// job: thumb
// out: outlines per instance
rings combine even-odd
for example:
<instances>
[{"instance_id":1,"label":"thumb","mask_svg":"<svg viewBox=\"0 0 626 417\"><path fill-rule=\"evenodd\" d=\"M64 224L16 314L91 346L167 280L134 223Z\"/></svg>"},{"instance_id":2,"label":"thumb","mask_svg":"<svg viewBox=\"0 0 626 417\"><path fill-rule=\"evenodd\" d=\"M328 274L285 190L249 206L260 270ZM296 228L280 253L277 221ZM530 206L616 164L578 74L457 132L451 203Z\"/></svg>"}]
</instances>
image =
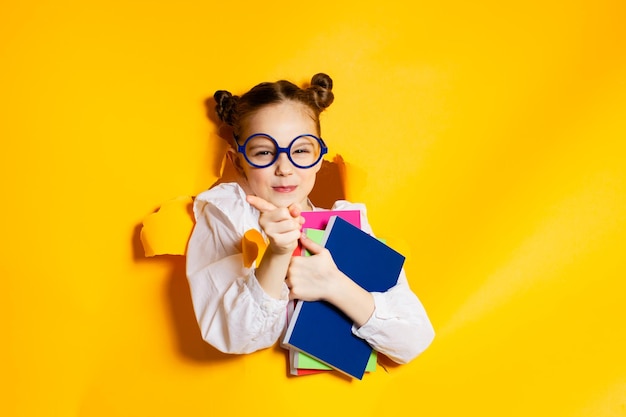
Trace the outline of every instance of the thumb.
<instances>
[{"instance_id":1,"label":"thumb","mask_svg":"<svg viewBox=\"0 0 626 417\"><path fill-rule=\"evenodd\" d=\"M301 216L302 210L300 204L296 203L292 203L288 208L289 212L292 217L293 218L298 220L300 224L300 226L304 225L305 221L305 218Z\"/></svg>"},{"instance_id":2,"label":"thumb","mask_svg":"<svg viewBox=\"0 0 626 417\"><path fill-rule=\"evenodd\" d=\"M261 212L266 212L276 210L274 209L278 208L271 203L257 196L251 195L246 195L246 201L254 207Z\"/></svg>"},{"instance_id":3,"label":"thumb","mask_svg":"<svg viewBox=\"0 0 626 417\"><path fill-rule=\"evenodd\" d=\"M312 255L315 255L320 253L325 250L325 248L307 237L305 233L301 233L300 241L303 247L304 248L309 251Z\"/></svg>"},{"instance_id":4,"label":"thumb","mask_svg":"<svg viewBox=\"0 0 626 417\"><path fill-rule=\"evenodd\" d=\"M292 217L296 218L299 217L302 211L301 205L298 203L292 203L288 208L290 213Z\"/></svg>"}]
</instances>

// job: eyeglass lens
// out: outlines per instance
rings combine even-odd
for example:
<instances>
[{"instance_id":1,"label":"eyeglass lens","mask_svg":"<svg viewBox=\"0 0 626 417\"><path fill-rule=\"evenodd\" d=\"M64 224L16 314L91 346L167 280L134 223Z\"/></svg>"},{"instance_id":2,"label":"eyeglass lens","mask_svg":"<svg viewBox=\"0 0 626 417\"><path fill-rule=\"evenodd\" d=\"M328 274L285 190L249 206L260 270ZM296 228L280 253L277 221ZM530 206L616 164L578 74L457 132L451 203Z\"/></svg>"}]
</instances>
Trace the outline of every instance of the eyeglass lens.
<instances>
[{"instance_id":1,"label":"eyeglass lens","mask_svg":"<svg viewBox=\"0 0 626 417\"><path fill-rule=\"evenodd\" d=\"M268 137L264 136L256 136L247 141L245 148L245 154L252 165L265 166L272 164L277 158L277 146L275 141ZM316 138L308 136L304 136L298 138L289 145L289 156L291 160L296 166L307 167L314 164L319 160L321 151L321 146L319 142Z\"/></svg>"}]
</instances>

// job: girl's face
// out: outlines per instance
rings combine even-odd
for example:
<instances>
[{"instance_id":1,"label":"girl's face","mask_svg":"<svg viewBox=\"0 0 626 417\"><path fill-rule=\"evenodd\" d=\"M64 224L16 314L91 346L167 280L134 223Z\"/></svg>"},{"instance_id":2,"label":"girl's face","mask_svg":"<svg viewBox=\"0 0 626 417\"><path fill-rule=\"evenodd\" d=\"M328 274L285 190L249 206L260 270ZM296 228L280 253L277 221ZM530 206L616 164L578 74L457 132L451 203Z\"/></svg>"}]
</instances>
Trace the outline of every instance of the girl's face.
<instances>
[{"instance_id":1,"label":"girl's face","mask_svg":"<svg viewBox=\"0 0 626 417\"><path fill-rule=\"evenodd\" d=\"M308 204L308 196L312 190L315 183L316 175L321 166L322 160L311 168L303 169L295 167L289 160L285 153L281 153L275 163L265 168L257 168L250 166L242 155L238 153L239 161L250 188L253 193L278 207L287 207L293 203L299 203L304 211L312 209ZM286 101L281 103L263 107L248 117L244 122L241 134L240 141L244 141L249 136L256 133L264 133L273 137L281 147L287 147L293 139L302 134L308 134L319 135L316 125L306 106L300 103L291 101Z\"/></svg>"}]
</instances>

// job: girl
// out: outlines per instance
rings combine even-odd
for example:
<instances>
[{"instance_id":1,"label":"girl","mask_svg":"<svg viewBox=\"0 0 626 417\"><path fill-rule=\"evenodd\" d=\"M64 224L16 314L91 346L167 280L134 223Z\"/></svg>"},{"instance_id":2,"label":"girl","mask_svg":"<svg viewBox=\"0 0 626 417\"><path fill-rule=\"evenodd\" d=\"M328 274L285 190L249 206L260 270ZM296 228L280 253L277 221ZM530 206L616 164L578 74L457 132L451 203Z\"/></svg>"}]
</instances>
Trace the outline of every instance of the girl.
<instances>
[{"instance_id":1,"label":"girl","mask_svg":"<svg viewBox=\"0 0 626 417\"><path fill-rule=\"evenodd\" d=\"M242 178L239 182L223 183L197 196L194 203L195 225L187 250L187 272L195 312L204 340L225 353L247 353L271 346L276 342L286 326L286 306L290 299L323 300L336 306L354 322L352 333L368 342L374 349L399 363L406 363L426 349L434 337L434 332L423 306L409 287L403 270L396 286L384 293L368 293L337 269L329 252L301 234L302 217L300 213L305 210L320 210L308 199L327 148L321 137L319 115L333 102L332 81L327 74L317 74L312 78L310 87L304 89L284 80L272 83L261 83L240 97L222 90L215 92L216 110L221 121L232 127L234 136L229 153ZM244 267L241 244L244 233L250 229L257 229L270 241L258 267ZM360 209L362 229L371 234L364 205L338 201L332 208L338 210ZM299 242L314 255L309 257L291 257Z\"/></svg>"}]
</instances>

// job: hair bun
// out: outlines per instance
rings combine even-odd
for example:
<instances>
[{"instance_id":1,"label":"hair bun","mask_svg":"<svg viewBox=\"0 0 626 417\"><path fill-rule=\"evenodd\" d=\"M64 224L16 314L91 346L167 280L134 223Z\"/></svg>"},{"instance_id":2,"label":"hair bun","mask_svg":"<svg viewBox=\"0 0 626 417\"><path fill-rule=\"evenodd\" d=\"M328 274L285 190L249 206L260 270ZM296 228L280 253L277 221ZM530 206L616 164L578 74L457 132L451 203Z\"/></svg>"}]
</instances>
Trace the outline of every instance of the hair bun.
<instances>
[{"instance_id":1,"label":"hair bun","mask_svg":"<svg viewBox=\"0 0 626 417\"><path fill-rule=\"evenodd\" d=\"M225 90L219 90L214 93L214 98L216 102L215 109L220 120L231 126L235 123L235 109L239 96L234 96L229 92Z\"/></svg>"},{"instance_id":2,"label":"hair bun","mask_svg":"<svg viewBox=\"0 0 626 417\"><path fill-rule=\"evenodd\" d=\"M324 73L318 73L313 76L311 80L311 85L314 86L318 86L328 90L332 90L333 86L333 82L331 78L331 77Z\"/></svg>"},{"instance_id":3,"label":"hair bun","mask_svg":"<svg viewBox=\"0 0 626 417\"><path fill-rule=\"evenodd\" d=\"M332 93L333 83L332 79L326 73L316 73L311 80L311 86L309 89L313 100L319 109L323 110L332 104L334 100L334 94Z\"/></svg>"}]
</instances>

